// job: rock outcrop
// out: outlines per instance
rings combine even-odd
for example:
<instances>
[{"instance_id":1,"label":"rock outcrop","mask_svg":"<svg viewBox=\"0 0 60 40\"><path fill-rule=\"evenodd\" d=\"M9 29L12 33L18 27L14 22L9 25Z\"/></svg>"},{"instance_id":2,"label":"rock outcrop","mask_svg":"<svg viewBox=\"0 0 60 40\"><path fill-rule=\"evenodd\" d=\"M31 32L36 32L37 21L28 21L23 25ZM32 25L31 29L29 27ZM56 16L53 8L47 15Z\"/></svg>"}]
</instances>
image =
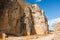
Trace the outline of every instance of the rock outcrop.
<instances>
[{"instance_id":1,"label":"rock outcrop","mask_svg":"<svg viewBox=\"0 0 60 40\"><path fill-rule=\"evenodd\" d=\"M16 34L14 33L18 34L20 30L20 8L17 2L15 1L17 0L1 0L3 1L0 0L1 5L0 6L1 7L0 12L1 16L0 14L0 31L5 33Z\"/></svg>"},{"instance_id":2,"label":"rock outcrop","mask_svg":"<svg viewBox=\"0 0 60 40\"><path fill-rule=\"evenodd\" d=\"M8 34L21 35L30 35L37 34L42 35L47 34L49 30L48 29L48 25L47 21L48 23L46 16L45 16L43 11L39 9L39 8L36 4L32 5L27 3L22 0L0 0L0 5L1 3L0 8L0 32L7 33Z\"/></svg>"},{"instance_id":3,"label":"rock outcrop","mask_svg":"<svg viewBox=\"0 0 60 40\"><path fill-rule=\"evenodd\" d=\"M40 35L41 33L41 35L46 34L47 34L49 30L48 29L48 22L43 10L39 10L41 9L35 4L33 5L32 6L32 14L34 22L34 28L35 26L36 33Z\"/></svg>"},{"instance_id":4,"label":"rock outcrop","mask_svg":"<svg viewBox=\"0 0 60 40\"><path fill-rule=\"evenodd\" d=\"M59 23L55 25L54 32L54 40L60 40L60 21Z\"/></svg>"}]
</instances>

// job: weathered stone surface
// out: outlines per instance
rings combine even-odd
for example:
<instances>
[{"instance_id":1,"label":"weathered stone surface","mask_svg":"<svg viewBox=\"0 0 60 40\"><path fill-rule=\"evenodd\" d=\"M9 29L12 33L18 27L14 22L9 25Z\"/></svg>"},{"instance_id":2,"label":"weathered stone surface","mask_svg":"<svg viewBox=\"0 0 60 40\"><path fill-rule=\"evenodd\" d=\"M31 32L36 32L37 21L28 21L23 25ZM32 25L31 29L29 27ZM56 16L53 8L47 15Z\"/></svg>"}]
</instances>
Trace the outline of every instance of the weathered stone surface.
<instances>
[{"instance_id":1,"label":"weathered stone surface","mask_svg":"<svg viewBox=\"0 0 60 40\"><path fill-rule=\"evenodd\" d=\"M20 10L19 12L20 9L18 3L17 4L16 0L4 0L6 1L3 0L2 3L0 2L2 7L4 7L0 9L0 15L1 13L0 18L0 31L7 33L16 34L14 33L18 34L20 31Z\"/></svg>"},{"instance_id":2,"label":"weathered stone surface","mask_svg":"<svg viewBox=\"0 0 60 40\"><path fill-rule=\"evenodd\" d=\"M46 16L44 14L43 10L40 10L38 6L35 4L31 6L33 7L32 8L31 11L32 9L32 14L34 22L34 26L37 34L42 34L40 35L47 34L49 30L48 29L48 22Z\"/></svg>"},{"instance_id":3,"label":"weathered stone surface","mask_svg":"<svg viewBox=\"0 0 60 40\"><path fill-rule=\"evenodd\" d=\"M30 7L25 7L24 14L25 12L25 17L24 22L26 25L26 30L28 35L32 34L36 34L33 23L33 20L31 11Z\"/></svg>"},{"instance_id":4,"label":"weathered stone surface","mask_svg":"<svg viewBox=\"0 0 60 40\"><path fill-rule=\"evenodd\" d=\"M54 32L54 40L60 40L60 21L59 23L55 25Z\"/></svg>"},{"instance_id":5,"label":"weathered stone surface","mask_svg":"<svg viewBox=\"0 0 60 40\"><path fill-rule=\"evenodd\" d=\"M41 35L48 33L48 27L47 18L45 16L43 11L39 9L39 7L38 6L34 4L35 5L31 5L21 0L1 0L0 3L1 3L0 8L0 15L1 13L0 18L0 31L8 34L13 34L20 35L18 34L23 35L37 34L35 33L39 34L43 34Z\"/></svg>"}]
</instances>

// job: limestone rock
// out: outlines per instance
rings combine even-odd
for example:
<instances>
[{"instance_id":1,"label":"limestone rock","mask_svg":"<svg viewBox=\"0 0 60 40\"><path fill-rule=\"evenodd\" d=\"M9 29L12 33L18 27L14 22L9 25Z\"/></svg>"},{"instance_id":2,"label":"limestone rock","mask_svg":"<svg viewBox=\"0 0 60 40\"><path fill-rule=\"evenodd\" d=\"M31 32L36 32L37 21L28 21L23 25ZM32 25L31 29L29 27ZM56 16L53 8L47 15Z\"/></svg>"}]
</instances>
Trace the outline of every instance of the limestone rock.
<instances>
[{"instance_id":1,"label":"limestone rock","mask_svg":"<svg viewBox=\"0 0 60 40\"><path fill-rule=\"evenodd\" d=\"M3 8L0 9L0 15L1 13L0 18L0 31L4 32L5 33L11 33L12 34L19 33L20 29L20 11L18 10L20 10L19 6L16 1L17 0L2 0L4 1L0 1L1 5ZM1 2L2 2L2 3L1 4Z\"/></svg>"},{"instance_id":2,"label":"limestone rock","mask_svg":"<svg viewBox=\"0 0 60 40\"><path fill-rule=\"evenodd\" d=\"M60 21L59 23L55 25L54 32L54 40L60 40Z\"/></svg>"},{"instance_id":3,"label":"limestone rock","mask_svg":"<svg viewBox=\"0 0 60 40\"><path fill-rule=\"evenodd\" d=\"M20 35L18 34L23 35L28 35L37 34L35 33L39 34L44 35L42 34L47 34L49 30L48 29L48 22L46 16L45 16L43 11L39 9L39 8L36 4L32 5L27 3L22 0L0 0L0 5L1 3L0 8L0 32L6 33L9 34L13 34Z\"/></svg>"},{"instance_id":4,"label":"limestone rock","mask_svg":"<svg viewBox=\"0 0 60 40\"><path fill-rule=\"evenodd\" d=\"M41 33L41 35L46 34L47 34L49 30L48 29L48 22L46 16L44 14L43 10L40 10L38 6L35 4L31 6L33 7L32 8L31 11L32 9L32 14L34 22L34 26L36 31L36 33L40 35Z\"/></svg>"},{"instance_id":5,"label":"limestone rock","mask_svg":"<svg viewBox=\"0 0 60 40\"><path fill-rule=\"evenodd\" d=\"M32 34L36 34L34 25L33 24L33 20L31 11L30 7L25 7L24 14L25 12L25 17L24 22L26 25L26 30L28 35Z\"/></svg>"}]
</instances>

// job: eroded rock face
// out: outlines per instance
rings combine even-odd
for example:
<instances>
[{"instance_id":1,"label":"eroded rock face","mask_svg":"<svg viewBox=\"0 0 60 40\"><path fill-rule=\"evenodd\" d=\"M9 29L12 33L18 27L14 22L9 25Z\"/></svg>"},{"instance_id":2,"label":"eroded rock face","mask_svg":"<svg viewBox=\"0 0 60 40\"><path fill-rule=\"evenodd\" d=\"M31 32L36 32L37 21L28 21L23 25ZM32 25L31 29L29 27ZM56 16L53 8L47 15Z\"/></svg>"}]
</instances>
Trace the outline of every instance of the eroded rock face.
<instances>
[{"instance_id":1,"label":"eroded rock face","mask_svg":"<svg viewBox=\"0 0 60 40\"><path fill-rule=\"evenodd\" d=\"M34 21L32 17L31 8L29 7L25 7L24 14L25 12L25 17L24 22L26 25L27 36L28 35L32 34L30 35L35 34L36 34L35 28L34 25Z\"/></svg>"},{"instance_id":2,"label":"eroded rock face","mask_svg":"<svg viewBox=\"0 0 60 40\"><path fill-rule=\"evenodd\" d=\"M32 14L34 22L34 26L37 34L42 34L40 35L47 34L49 30L48 29L48 22L46 16L44 14L43 10L40 10L39 7L35 4L33 5L32 6Z\"/></svg>"},{"instance_id":3,"label":"eroded rock face","mask_svg":"<svg viewBox=\"0 0 60 40\"><path fill-rule=\"evenodd\" d=\"M36 34L37 33L37 34L41 34L42 36L43 34L47 34L49 30L48 30L48 23L47 23L47 18L45 16L43 11L39 9L39 7L35 3L34 5L30 5L30 4L26 3L21 0L20 2L19 0L6 0L5 1L3 0L3 1L1 0L0 4L1 3L1 5L0 5L0 13L1 15L0 15L0 31L8 34L16 34L16 35L19 35L20 34L20 35L32 35L32 34ZM2 3L1 2L2 2Z\"/></svg>"},{"instance_id":4,"label":"eroded rock face","mask_svg":"<svg viewBox=\"0 0 60 40\"><path fill-rule=\"evenodd\" d=\"M54 40L60 40L60 21L59 23L55 25L54 32Z\"/></svg>"},{"instance_id":5,"label":"eroded rock face","mask_svg":"<svg viewBox=\"0 0 60 40\"><path fill-rule=\"evenodd\" d=\"M2 2L4 3L1 3L1 4L3 8L0 9L0 15L1 13L0 18L0 31L5 32L3 33L7 33L16 34L14 33L18 34L20 31L20 9L18 3L17 4L16 0L3 0Z\"/></svg>"}]
</instances>

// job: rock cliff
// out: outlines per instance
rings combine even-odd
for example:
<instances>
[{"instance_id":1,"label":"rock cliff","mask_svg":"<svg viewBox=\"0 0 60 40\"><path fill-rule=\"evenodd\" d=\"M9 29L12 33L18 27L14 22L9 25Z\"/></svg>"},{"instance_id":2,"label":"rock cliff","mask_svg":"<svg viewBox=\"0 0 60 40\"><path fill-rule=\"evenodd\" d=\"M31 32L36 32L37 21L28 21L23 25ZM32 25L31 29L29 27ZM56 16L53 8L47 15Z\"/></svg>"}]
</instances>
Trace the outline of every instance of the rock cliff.
<instances>
[{"instance_id":1,"label":"rock cliff","mask_svg":"<svg viewBox=\"0 0 60 40\"><path fill-rule=\"evenodd\" d=\"M33 5L32 6L32 14L34 21L34 26L37 34L42 34L40 35L47 34L49 30L48 29L48 22L43 10L42 10L35 4Z\"/></svg>"},{"instance_id":2,"label":"rock cliff","mask_svg":"<svg viewBox=\"0 0 60 40\"><path fill-rule=\"evenodd\" d=\"M0 0L0 5L1 3L0 8L0 31L6 33L7 34L20 35L30 35L37 34L42 35L47 34L49 30L48 27L48 22L47 24L48 21L43 11L40 9L39 8L36 4L32 5L27 3L22 0Z\"/></svg>"},{"instance_id":3,"label":"rock cliff","mask_svg":"<svg viewBox=\"0 0 60 40\"><path fill-rule=\"evenodd\" d=\"M14 34L18 34L20 29L20 8L17 2L15 1L17 0L0 0L1 5L0 6L0 15L1 13L0 18L0 31L6 33Z\"/></svg>"}]
</instances>

